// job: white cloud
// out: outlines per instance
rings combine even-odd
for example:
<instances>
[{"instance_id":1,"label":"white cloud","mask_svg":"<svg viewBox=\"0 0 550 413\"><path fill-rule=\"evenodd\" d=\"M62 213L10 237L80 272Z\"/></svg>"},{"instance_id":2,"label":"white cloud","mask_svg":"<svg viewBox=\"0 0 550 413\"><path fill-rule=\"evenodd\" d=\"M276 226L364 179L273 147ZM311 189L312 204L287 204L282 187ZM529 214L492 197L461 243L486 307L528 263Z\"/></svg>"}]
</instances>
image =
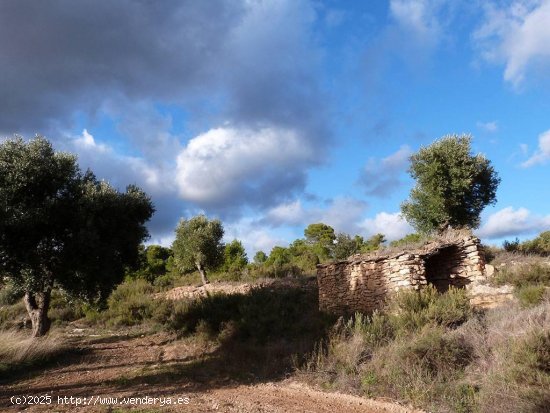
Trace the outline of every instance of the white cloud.
<instances>
[{"instance_id":1,"label":"white cloud","mask_svg":"<svg viewBox=\"0 0 550 413\"><path fill-rule=\"evenodd\" d=\"M550 130L549 130L539 135L539 139L538 148L531 157L520 165L525 168L540 164L546 163L550 158ZM527 152L527 146L524 151Z\"/></svg>"},{"instance_id":2,"label":"white cloud","mask_svg":"<svg viewBox=\"0 0 550 413\"><path fill-rule=\"evenodd\" d=\"M247 252L249 260L252 260L253 256L257 251L261 250L268 254L275 245L284 246L288 245L288 241L280 237L265 229L261 228L253 221L249 219L244 219L225 226L225 233L224 240L228 242L234 239L237 239L241 241Z\"/></svg>"},{"instance_id":3,"label":"white cloud","mask_svg":"<svg viewBox=\"0 0 550 413\"><path fill-rule=\"evenodd\" d=\"M313 147L294 130L277 128L250 129L227 127L220 127L209 131L192 139L177 157L177 183L180 195L183 199L204 205L222 206L231 205L244 205L248 202L272 204L273 200L286 195L296 189L301 189L305 181L304 166L314 162Z\"/></svg>"},{"instance_id":4,"label":"white cloud","mask_svg":"<svg viewBox=\"0 0 550 413\"><path fill-rule=\"evenodd\" d=\"M526 0L522 1L516 1L506 7L500 7L493 3L485 4L485 21L474 34L474 40L480 48L482 56L489 61L505 62L504 79L517 87L521 85L525 78L526 73L531 66L550 63L550 5L550 0Z\"/></svg>"},{"instance_id":5,"label":"white cloud","mask_svg":"<svg viewBox=\"0 0 550 413\"><path fill-rule=\"evenodd\" d=\"M326 223L334 228L338 232L343 232L353 235L361 233L360 221L367 207L366 203L357 199L346 197L338 197L332 201L329 207L321 212L318 221Z\"/></svg>"},{"instance_id":6,"label":"white cloud","mask_svg":"<svg viewBox=\"0 0 550 413\"><path fill-rule=\"evenodd\" d=\"M382 212L377 214L374 218L369 218L363 221L361 225L368 236L380 233L384 234L389 241L399 239L414 231L413 229L401 215L400 213L392 213Z\"/></svg>"},{"instance_id":7,"label":"white cloud","mask_svg":"<svg viewBox=\"0 0 550 413\"><path fill-rule=\"evenodd\" d=\"M439 30L439 24L435 16L435 6L437 2L426 0L390 0L390 12L393 18L405 29L411 31L421 38L430 39L434 42L433 36L438 34Z\"/></svg>"},{"instance_id":8,"label":"white cloud","mask_svg":"<svg viewBox=\"0 0 550 413\"><path fill-rule=\"evenodd\" d=\"M296 226L303 225L306 221L308 215L311 216L303 207L300 201L296 199L296 201L278 205L268 211L265 217L262 221L268 223L273 226L287 225Z\"/></svg>"},{"instance_id":9,"label":"white cloud","mask_svg":"<svg viewBox=\"0 0 550 413\"><path fill-rule=\"evenodd\" d=\"M339 197L333 200L324 208L319 207L305 208L299 200L292 202L281 204L269 210L266 214L264 218L260 220L261 224L275 227L287 225L305 227L310 224L320 222L327 224L333 227L336 232L343 232L351 234L358 234L363 230L359 225L367 206L365 202L357 199L346 197Z\"/></svg>"},{"instance_id":10,"label":"white cloud","mask_svg":"<svg viewBox=\"0 0 550 413\"><path fill-rule=\"evenodd\" d=\"M364 168L359 178L359 183L365 187L366 194L381 197L386 197L399 187L402 183L400 177L406 170L412 151L409 146L403 145L399 150L385 158L378 160L374 158L370 158Z\"/></svg>"},{"instance_id":11,"label":"white cloud","mask_svg":"<svg viewBox=\"0 0 550 413\"><path fill-rule=\"evenodd\" d=\"M90 169L101 179L106 179L116 187L123 189L129 184L137 184L150 194L155 195L160 195L172 192L174 178L161 167L152 166L143 158L118 154L110 145L97 142L93 135L84 129L81 135L67 139L63 143L65 148L78 155L78 162L82 170Z\"/></svg>"},{"instance_id":12,"label":"white cloud","mask_svg":"<svg viewBox=\"0 0 550 413\"><path fill-rule=\"evenodd\" d=\"M550 215L544 216L539 216L534 214L526 208L521 208L515 209L512 207L507 207L494 213L488 217L486 221L476 233L480 237L491 239L495 239L504 237L535 233L541 232L550 229Z\"/></svg>"},{"instance_id":13,"label":"white cloud","mask_svg":"<svg viewBox=\"0 0 550 413\"><path fill-rule=\"evenodd\" d=\"M477 127L485 131L490 133L494 133L498 131L498 123L497 121L483 122L480 121L476 123Z\"/></svg>"},{"instance_id":14,"label":"white cloud","mask_svg":"<svg viewBox=\"0 0 550 413\"><path fill-rule=\"evenodd\" d=\"M109 152L109 148L105 145L96 143L94 137L85 129L84 129L81 136L77 136L74 140L74 145L79 149L86 151L91 151L101 153L105 153Z\"/></svg>"}]
</instances>

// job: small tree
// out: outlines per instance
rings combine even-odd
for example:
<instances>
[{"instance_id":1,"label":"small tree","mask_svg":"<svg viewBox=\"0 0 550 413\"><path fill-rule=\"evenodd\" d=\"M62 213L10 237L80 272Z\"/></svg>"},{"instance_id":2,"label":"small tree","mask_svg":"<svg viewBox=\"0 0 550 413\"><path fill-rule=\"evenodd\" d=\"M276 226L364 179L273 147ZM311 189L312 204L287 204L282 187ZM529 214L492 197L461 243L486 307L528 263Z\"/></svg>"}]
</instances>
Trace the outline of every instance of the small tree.
<instances>
[{"instance_id":1,"label":"small tree","mask_svg":"<svg viewBox=\"0 0 550 413\"><path fill-rule=\"evenodd\" d=\"M224 233L222 222L216 219L210 221L205 215L200 215L187 220L181 219L176 229L176 238L172 246L174 257L174 263L177 269L183 272L191 271L195 268L199 271L203 285L208 283L206 270L214 269L223 263L223 258L224 246L221 241Z\"/></svg>"},{"instance_id":2,"label":"small tree","mask_svg":"<svg viewBox=\"0 0 550 413\"><path fill-rule=\"evenodd\" d=\"M386 242L385 236L383 234L379 233L372 236L368 239L364 241L360 248L361 252L369 252L377 250Z\"/></svg>"},{"instance_id":3,"label":"small tree","mask_svg":"<svg viewBox=\"0 0 550 413\"><path fill-rule=\"evenodd\" d=\"M0 277L8 277L16 287L23 291L25 304L31 320L33 337L42 336L49 331L50 323L47 315L49 307L52 288L57 285L70 294L91 301L105 300L112 288L122 280L126 266L135 264L138 257L138 245L149 235L144 224L152 216L154 209L149 198L138 187L130 186L122 194L105 182L97 180L91 172L81 174L74 155L54 151L50 143L41 136L27 142L20 138L5 141L0 146Z\"/></svg>"},{"instance_id":4,"label":"small tree","mask_svg":"<svg viewBox=\"0 0 550 413\"><path fill-rule=\"evenodd\" d=\"M363 243L363 238L359 236L352 238L348 234L342 233L337 234L333 250L333 258L339 260L345 259L359 251Z\"/></svg>"},{"instance_id":5,"label":"small tree","mask_svg":"<svg viewBox=\"0 0 550 413\"><path fill-rule=\"evenodd\" d=\"M141 244L139 251L139 267L137 270L128 272L130 277L142 278L152 283L160 276L166 274L168 270L168 263L172 255L172 251L168 248L157 245L150 245L145 247Z\"/></svg>"},{"instance_id":6,"label":"small tree","mask_svg":"<svg viewBox=\"0 0 550 413\"><path fill-rule=\"evenodd\" d=\"M410 174L416 181L416 186L412 189L409 200L402 204L401 209L404 216L419 232L426 233L437 231L441 232L449 227L458 228L468 227L477 228L480 222L480 214L484 207L496 202L496 191L500 181L489 160L480 154L471 155L471 137L467 135L450 135L446 136L427 147L422 148L410 158L411 164L409 170Z\"/></svg>"},{"instance_id":7,"label":"small tree","mask_svg":"<svg viewBox=\"0 0 550 413\"><path fill-rule=\"evenodd\" d=\"M236 239L231 242L225 245L224 252L224 257L223 270L227 272L234 272L234 273L242 271L248 263L248 258L245 249L243 245L239 240Z\"/></svg>"},{"instance_id":8,"label":"small tree","mask_svg":"<svg viewBox=\"0 0 550 413\"><path fill-rule=\"evenodd\" d=\"M316 224L311 224L304 230L304 234L307 243L313 247L313 250L317 255L320 261L325 261L331 257L332 251L336 237L334 229L330 226L323 223L314 223Z\"/></svg>"},{"instance_id":9,"label":"small tree","mask_svg":"<svg viewBox=\"0 0 550 413\"><path fill-rule=\"evenodd\" d=\"M253 259L254 263L259 265L263 264L267 261L268 257L266 253L265 252L260 250L261 251L257 251Z\"/></svg>"}]
</instances>

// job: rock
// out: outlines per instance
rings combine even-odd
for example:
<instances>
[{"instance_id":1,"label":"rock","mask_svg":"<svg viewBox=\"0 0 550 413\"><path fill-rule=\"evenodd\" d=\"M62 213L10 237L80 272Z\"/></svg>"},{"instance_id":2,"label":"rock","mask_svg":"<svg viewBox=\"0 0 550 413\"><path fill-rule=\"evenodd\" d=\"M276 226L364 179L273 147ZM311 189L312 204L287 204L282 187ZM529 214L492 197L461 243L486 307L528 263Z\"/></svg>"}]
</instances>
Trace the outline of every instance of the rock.
<instances>
[{"instance_id":1,"label":"rock","mask_svg":"<svg viewBox=\"0 0 550 413\"><path fill-rule=\"evenodd\" d=\"M493 265L487 264L485 266L485 275L488 277L490 277L494 275L495 271L495 267Z\"/></svg>"}]
</instances>

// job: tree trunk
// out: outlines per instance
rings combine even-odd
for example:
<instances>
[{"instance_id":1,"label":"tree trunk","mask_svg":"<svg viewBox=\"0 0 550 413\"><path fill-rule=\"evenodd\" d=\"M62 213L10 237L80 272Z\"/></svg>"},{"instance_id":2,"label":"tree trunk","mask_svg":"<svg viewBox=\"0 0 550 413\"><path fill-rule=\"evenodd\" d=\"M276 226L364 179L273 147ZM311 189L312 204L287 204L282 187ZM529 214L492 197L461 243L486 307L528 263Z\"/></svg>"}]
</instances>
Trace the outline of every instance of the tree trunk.
<instances>
[{"instance_id":1,"label":"tree trunk","mask_svg":"<svg viewBox=\"0 0 550 413\"><path fill-rule=\"evenodd\" d=\"M26 308L32 323L32 337L40 337L45 335L50 330L50 321L47 315L50 303L51 293L51 289L47 289L46 291L34 293L28 292L25 293L24 300Z\"/></svg>"},{"instance_id":2,"label":"tree trunk","mask_svg":"<svg viewBox=\"0 0 550 413\"><path fill-rule=\"evenodd\" d=\"M209 283L208 279L207 278L206 273L204 269L200 263L196 263L197 268L201 276L201 278L203 285L205 285Z\"/></svg>"}]
</instances>

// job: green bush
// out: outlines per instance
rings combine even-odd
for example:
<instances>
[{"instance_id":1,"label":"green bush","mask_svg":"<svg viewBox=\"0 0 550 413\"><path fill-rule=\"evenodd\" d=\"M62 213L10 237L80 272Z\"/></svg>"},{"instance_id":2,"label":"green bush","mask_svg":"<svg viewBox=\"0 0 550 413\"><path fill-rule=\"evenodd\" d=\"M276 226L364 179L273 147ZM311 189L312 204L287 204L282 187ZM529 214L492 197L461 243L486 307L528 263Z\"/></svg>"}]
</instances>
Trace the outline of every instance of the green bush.
<instances>
[{"instance_id":1,"label":"green bush","mask_svg":"<svg viewBox=\"0 0 550 413\"><path fill-rule=\"evenodd\" d=\"M123 326L129 326L138 324L152 317L153 311L155 304L152 294L154 290L153 286L144 280L140 279L126 281L118 286L112 293L107 301L108 307L103 316L108 325Z\"/></svg>"},{"instance_id":2,"label":"green bush","mask_svg":"<svg viewBox=\"0 0 550 413\"><path fill-rule=\"evenodd\" d=\"M23 301L21 300L15 304L9 305L0 306L0 328L5 330L14 328L18 328L22 327L26 318L28 314Z\"/></svg>"},{"instance_id":3,"label":"green bush","mask_svg":"<svg viewBox=\"0 0 550 413\"><path fill-rule=\"evenodd\" d=\"M520 302L523 307L531 307L540 303L544 297L547 288L543 285L526 285L518 288L515 293Z\"/></svg>"},{"instance_id":4,"label":"green bush","mask_svg":"<svg viewBox=\"0 0 550 413\"><path fill-rule=\"evenodd\" d=\"M471 362L473 355L473 350L460 335L448 335L442 327L427 327L403 346L400 356L401 360L406 363L413 366L418 367L430 377L437 376L443 376L447 377L454 376L456 372L464 369Z\"/></svg>"},{"instance_id":5,"label":"green bush","mask_svg":"<svg viewBox=\"0 0 550 413\"><path fill-rule=\"evenodd\" d=\"M397 334L406 334L412 331L416 331L431 323L447 327L455 327L466 321L471 315L472 311L466 291L462 289L451 288L446 292L442 294L437 291L433 286L430 285L426 288L418 291L404 290L400 291L391 302L389 309L391 322Z\"/></svg>"},{"instance_id":6,"label":"green bush","mask_svg":"<svg viewBox=\"0 0 550 413\"><path fill-rule=\"evenodd\" d=\"M84 307L84 302L78 299L73 298L61 290L58 289L54 289L51 296L50 307L48 314L50 319L56 324L73 321L81 318L85 316Z\"/></svg>"},{"instance_id":7,"label":"green bush","mask_svg":"<svg viewBox=\"0 0 550 413\"><path fill-rule=\"evenodd\" d=\"M8 284L0 285L0 306L13 305L22 299L24 294L21 290L15 288L11 283L6 283Z\"/></svg>"}]
</instances>

